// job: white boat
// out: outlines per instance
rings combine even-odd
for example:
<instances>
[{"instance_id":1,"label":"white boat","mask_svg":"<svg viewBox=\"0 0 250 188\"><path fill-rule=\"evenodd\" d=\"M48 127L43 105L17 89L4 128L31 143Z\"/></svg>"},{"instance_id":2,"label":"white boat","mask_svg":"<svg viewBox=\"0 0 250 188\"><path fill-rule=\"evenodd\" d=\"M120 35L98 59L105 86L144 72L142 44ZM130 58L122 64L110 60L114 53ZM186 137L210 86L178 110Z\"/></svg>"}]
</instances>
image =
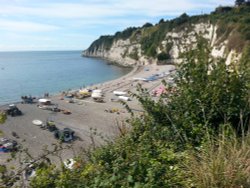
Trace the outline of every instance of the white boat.
<instances>
[{"instance_id":1,"label":"white boat","mask_svg":"<svg viewBox=\"0 0 250 188\"><path fill-rule=\"evenodd\" d=\"M118 91L113 91L113 95L114 94L118 96L126 95L127 93L128 92Z\"/></svg>"},{"instance_id":2,"label":"white boat","mask_svg":"<svg viewBox=\"0 0 250 188\"><path fill-rule=\"evenodd\" d=\"M144 81L148 80L145 78L141 78L137 77L139 78L133 78L133 80Z\"/></svg>"},{"instance_id":3,"label":"white boat","mask_svg":"<svg viewBox=\"0 0 250 188\"><path fill-rule=\"evenodd\" d=\"M47 105L51 105L51 100L50 99L46 99L42 98L43 99L39 99L38 101L40 104Z\"/></svg>"},{"instance_id":4,"label":"white boat","mask_svg":"<svg viewBox=\"0 0 250 188\"><path fill-rule=\"evenodd\" d=\"M91 96L93 98L102 98L104 96L100 93L92 93Z\"/></svg>"},{"instance_id":5,"label":"white boat","mask_svg":"<svg viewBox=\"0 0 250 188\"><path fill-rule=\"evenodd\" d=\"M93 98L102 98L103 96L102 90L93 90L91 96Z\"/></svg>"},{"instance_id":6,"label":"white boat","mask_svg":"<svg viewBox=\"0 0 250 188\"><path fill-rule=\"evenodd\" d=\"M129 97L123 96L118 96L118 99L125 101L130 101L131 99Z\"/></svg>"}]
</instances>

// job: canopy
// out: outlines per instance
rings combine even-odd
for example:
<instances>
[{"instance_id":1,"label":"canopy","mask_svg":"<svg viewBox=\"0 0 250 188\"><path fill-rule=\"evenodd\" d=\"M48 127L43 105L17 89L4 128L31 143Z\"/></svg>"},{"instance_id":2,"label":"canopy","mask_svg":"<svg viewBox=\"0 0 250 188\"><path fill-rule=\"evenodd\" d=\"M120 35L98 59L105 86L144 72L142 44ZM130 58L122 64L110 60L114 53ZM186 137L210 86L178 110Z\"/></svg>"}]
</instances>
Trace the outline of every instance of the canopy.
<instances>
[{"instance_id":1,"label":"canopy","mask_svg":"<svg viewBox=\"0 0 250 188\"><path fill-rule=\"evenodd\" d=\"M48 103L52 101L49 99L45 99L41 98L43 99L39 99L38 102L43 103Z\"/></svg>"}]
</instances>

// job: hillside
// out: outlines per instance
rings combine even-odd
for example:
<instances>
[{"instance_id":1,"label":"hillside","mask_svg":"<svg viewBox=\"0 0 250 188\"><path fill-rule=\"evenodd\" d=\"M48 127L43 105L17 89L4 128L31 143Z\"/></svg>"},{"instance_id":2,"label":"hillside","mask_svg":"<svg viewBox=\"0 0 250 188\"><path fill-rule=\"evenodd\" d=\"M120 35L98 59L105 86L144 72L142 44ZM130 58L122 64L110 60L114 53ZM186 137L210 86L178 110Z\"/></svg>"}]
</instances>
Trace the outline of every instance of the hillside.
<instances>
[{"instance_id":1,"label":"hillside","mask_svg":"<svg viewBox=\"0 0 250 188\"><path fill-rule=\"evenodd\" d=\"M204 38L208 41L211 48L211 55L216 58L219 57L227 58L227 62L239 60L242 50L250 42L250 6L241 6L237 7L218 7L215 11L208 15L189 16L184 13L179 17L172 20L167 20L161 19L158 24L153 25L149 23L144 24L142 27L130 27L121 32L118 32L113 35L106 36L102 36L91 44L89 48L82 52L84 56L97 57L104 58L118 63L123 65L127 65L155 63L159 64L176 63L181 62L181 57L183 53L195 47L199 38Z\"/></svg>"},{"instance_id":2,"label":"hillside","mask_svg":"<svg viewBox=\"0 0 250 188\"><path fill-rule=\"evenodd\" d=\"M139 102L142 108L141 113L134 113L127 103L121 102L132 116L117 126L120 132L114 139L104 139L104 144L98 147L94 141L94 136L101 136L94 129L92 145L76 155L74 165L69 169L63 165L57 167L45 156L37 166L36 175L32 177L29 186L33 188L57 188L61 187L68 188L82 187L95 188L222 188L234 187L245 188L250 187L250 83L250 17L249 13L250 7L241 6L239 7L220 7L210 15L189 17L184 14L180 17L170 21L161 20L158 24L154 25L148 23L140 28L130 28L111 36L104 36L94 42L83 54L89 56L107 58L127 65L153 63L179 63L170 82L162 80L166 92L155 98L149 90L138 84L135 92L130 92L131 97ZM8 175L3 165L0 171L3 185L9 185L17 180L15 176ZM61 149L62 145L56 145L55 148ZM59 151L55 156L61 159ZM237 59L237 64L229 62Z\"/></svg>"}]
</instances>

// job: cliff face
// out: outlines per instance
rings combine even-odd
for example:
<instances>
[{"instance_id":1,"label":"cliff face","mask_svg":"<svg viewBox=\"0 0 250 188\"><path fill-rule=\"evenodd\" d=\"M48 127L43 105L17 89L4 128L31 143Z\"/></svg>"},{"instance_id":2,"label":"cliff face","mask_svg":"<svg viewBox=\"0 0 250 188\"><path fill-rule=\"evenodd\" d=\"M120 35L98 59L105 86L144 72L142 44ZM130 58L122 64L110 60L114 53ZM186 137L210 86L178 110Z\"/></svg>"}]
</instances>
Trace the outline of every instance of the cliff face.
<instances>
[{"instance_id":1,"label":"cliff face","mask_svg":"<svg viewBox=\"0 0 250 188\"><path fill-rule=\"evenodd\" d=\"M86 56L103 58L127 66L132 66L137 64L142 65L156 63L160 64L173 63L177 63L181 62L181 55L186 52L194 48L200 38L207 39L211 52L211 57L216 58L223 58L227 59L227 64L240 59L243 48L249 44L249 36L245 37L245 33L241 33L239 30L239 24L236 22L241 22L243 17L250 20L250 16L246 14L242 11L235 16L236 7L225 12L216 12L210 15L194 17L189 17L185 14L180 17L170 21L161 21L157 24L139 28L130 28L122 32L118 32L113 36L104 36L92 43L92 44L87 50L83 51L83 55ZM231 23L226 20L225 16L232 16L235 20ZM246 12L250 9L246 6Z\"/></svg>"}]
</instances>

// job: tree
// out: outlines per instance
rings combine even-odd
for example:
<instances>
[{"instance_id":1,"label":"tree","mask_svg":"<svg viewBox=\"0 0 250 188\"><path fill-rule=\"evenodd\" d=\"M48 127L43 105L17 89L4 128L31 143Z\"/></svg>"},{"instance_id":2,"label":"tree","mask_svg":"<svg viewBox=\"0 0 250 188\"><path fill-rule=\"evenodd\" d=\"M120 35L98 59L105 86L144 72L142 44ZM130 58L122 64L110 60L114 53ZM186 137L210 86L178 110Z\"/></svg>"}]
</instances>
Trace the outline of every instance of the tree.
<instances>
[{"instance_id":1,"label":"tree","mask_svg":"<svg viewBox=\"0 0 250 188\"><path fill-rule=\"evenodd\" d=\"M244 4L245 4L245 0L236 0L235 3L236 6L240 6Z\"/></svg>"},{"instance_id":2,"label":"tree","mask_svg":"<svg viewBox=\"0 0 250 188\"><path fill-rule=\"evenodd\" d=\"M150 23L146 23L142 26L144 28L148 27L152 27L154 25Z\"/></svg>"},{"instance_id":3,"label":"tree","mask_svg":"<svg viewBox=\"0 0 250 188\"><path fill-rule=\"evenodd\" d=\"M164 19L162 19L164 18L160 19L159 24L164 23Z\"/></svg>"}]
</instances>

